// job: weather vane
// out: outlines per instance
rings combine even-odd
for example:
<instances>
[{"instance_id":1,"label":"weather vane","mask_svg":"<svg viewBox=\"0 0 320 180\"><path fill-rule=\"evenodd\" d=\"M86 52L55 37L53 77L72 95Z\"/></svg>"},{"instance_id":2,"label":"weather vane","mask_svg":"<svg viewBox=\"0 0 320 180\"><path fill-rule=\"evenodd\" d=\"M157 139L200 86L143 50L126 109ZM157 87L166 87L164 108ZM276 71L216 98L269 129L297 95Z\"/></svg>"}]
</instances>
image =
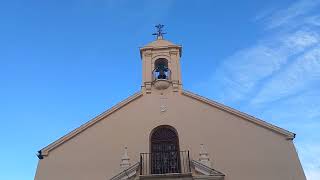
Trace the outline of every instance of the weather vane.
<instances>
[{"instance_id":1,"label":"weather vane","mask_svg":"<svg viewBox=\"0 0 320 180\"><path fill-rule=\"evenodd\" d=\"M159 24L155 26L157 28L157 32L152 34L152 35L156 35L157 37L157 39L163 39L163 34L167 34L165 32L164 33L162 28L165 26L161 24Z\"/></svg>"}]
</instances>

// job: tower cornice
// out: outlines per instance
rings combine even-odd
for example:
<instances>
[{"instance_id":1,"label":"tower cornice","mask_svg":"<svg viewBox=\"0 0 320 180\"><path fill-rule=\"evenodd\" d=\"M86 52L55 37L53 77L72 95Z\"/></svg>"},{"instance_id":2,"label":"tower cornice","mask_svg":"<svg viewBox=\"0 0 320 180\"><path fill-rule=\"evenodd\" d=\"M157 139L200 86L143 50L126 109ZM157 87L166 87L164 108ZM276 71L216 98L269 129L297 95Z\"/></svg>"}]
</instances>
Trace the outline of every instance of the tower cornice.
<instances>
[{"instance_id":1,"label":"tower cornice","mask_svg":"<svg viewBox=\"0 0 320 180\"><path fill-rule=\"evenodd\" d=\"M140 48L140 53L141 59L143 56L143 52L150 50L152 51L161 50L168 50L175 49L180 52L179 53L180 57L182 56L182 47L181 45L177 45L165 40L161 40L161 39L152 42L148 44L147 45Z\"/></svg>"}]
</instances>

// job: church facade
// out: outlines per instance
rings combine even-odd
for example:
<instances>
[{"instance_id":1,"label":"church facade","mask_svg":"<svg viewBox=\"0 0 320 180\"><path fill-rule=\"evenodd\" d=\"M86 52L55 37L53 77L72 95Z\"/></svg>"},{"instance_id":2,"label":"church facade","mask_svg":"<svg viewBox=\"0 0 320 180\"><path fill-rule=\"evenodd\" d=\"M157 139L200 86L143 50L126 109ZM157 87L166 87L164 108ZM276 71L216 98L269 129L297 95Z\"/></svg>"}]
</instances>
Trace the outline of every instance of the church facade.
<instances>
[{"instance_id":1,"label":"church facade","mask_svg":"<svg viewBox=\"0 0 320 180\"><path fill-rule=\"evenodd\" d=\"M140 53L143 67L141 91L124 100L105 112L40 150L38 155L39 159L35 180L109 180L142 179L201 179L224 180L306 180L303 170L293 143L295 134L251 116L183 89L181 76L180 59L183 48L164 39L160 30L156 40L141 48Z\"/></svg>"}]
</instances>

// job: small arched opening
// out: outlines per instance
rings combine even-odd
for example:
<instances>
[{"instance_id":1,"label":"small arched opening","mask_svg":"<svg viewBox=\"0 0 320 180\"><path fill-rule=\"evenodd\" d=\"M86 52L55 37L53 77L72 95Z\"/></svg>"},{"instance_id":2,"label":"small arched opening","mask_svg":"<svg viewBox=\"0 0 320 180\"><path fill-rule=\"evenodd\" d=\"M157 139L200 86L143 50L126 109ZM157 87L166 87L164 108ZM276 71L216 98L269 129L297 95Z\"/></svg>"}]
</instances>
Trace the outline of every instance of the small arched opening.
<instances>
[{"instance_id":1,"label":"small arched opening","mask_svg":"<svg viewBox=\"0 0 320 180\"><path fill-rule=\"evenodd\" d=\"M170 78L170 69L168 67L168 60L164 58L160 58L156 60L154 64L153 77L154 80L160 79L165 80L169 80Z\"/></svg>"}]
</instances>

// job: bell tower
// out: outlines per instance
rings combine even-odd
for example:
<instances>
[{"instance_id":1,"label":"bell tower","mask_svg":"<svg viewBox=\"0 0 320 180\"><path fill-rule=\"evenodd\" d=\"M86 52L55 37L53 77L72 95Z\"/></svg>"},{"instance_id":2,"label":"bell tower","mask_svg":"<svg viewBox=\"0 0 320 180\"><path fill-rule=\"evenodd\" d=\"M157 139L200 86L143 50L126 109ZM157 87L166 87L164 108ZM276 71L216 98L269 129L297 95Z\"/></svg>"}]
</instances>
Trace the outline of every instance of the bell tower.
<instances>
[{"instance_id":1,"label":"bell tower","mask_svg":"<svg viewBox=\"0 0 320 180\"><path fill-rule=\"evenodd\" d=\"M160 90L169 89L175 92L181 91L182 82L181 78L180 59L182 51L182 47L174 44L166 40L164 40L163 36L164 32L162 31L163 25L160 24L156 26L157 32L152 35L156 35L156 40L139 49L142 61L142 71L143 69L142 78L142 89L146 94L152 93L152 91Z\"/></svg>"}]
</instances>

